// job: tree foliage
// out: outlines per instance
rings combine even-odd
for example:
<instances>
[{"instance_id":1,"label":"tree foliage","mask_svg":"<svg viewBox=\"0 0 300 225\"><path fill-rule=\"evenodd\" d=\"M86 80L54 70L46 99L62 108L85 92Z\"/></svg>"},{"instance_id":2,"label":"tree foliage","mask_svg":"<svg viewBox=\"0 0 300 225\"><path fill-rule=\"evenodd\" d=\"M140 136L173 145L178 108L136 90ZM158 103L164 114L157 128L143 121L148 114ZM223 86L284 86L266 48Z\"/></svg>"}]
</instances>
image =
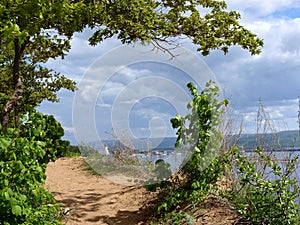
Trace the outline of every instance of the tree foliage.
<instances>
[{"instance_id":1,"label":"tree foliage","mask_svg":"<svg viewBox=\"0 0 300 225\"><path fill-rule=\"evenodd\" d=\"M63 18L59 13L63 7L62 1L3 1L0 5L0 12L1 16L0 29L1 56L0 61L1 68L0 72L1 88L0 104L2 108L1 117L1 122L5 130L9 124L18 121L18 113L24 113L25 105L29 105L36 106L45 99L52 101L57 101L56 92L62 88L66 88L71 90L75 90L75 83L58 73L44 67L43 64L50 59L54 59L60 56L63 57L70 47L70 38L61 36L55 31L59 25L59 20ZM14 112L15 119L13 122L11 112Z\"/></svg>"},{"instance_id":2,"label":"tree foliage","mask_svg":"<svg viewBox=\"0 0 300 225\"><path fill-rule=\"evenodd\" d=\"M239 45L248 50L253 54L258 54L263 44L261 39L240 25L238 21L240 17L239 13L227 10L225 2L221 1L201 0L166 0L162 1L148 0L121 0L117 1L107 0L27 0L23 1L5 0L0 3L0 49L1 53L0 62L0 71L1 89L0 104L2 111L0 116L2 125L6 128L8 123L12 120L12 111L16 118L26 104L36 106L44 100L57 101L56 92L62 88L75 90L75 83L64 76L44 67L44 63L51 59L65 56L70 47L70 40L75 32L80 32L87 27L92 28L94 32L89 40L91 45L95 45L107 38L116 37L123 43L133 43L137 41L144 43L153 43L156 47L161 48L159 41L173 43L178 38L189 38L196 45L203 55L209 54L210 50L219 49L226 53L231 45ZM206 9L204 14L199 8Z\"/></svg>"},{"instance_id":3,"label":"tree foliage","mask_svg":"<svg viewBox=\"0 0 300 225\"><path fill-rule=\"evenodd\" d=\"M169 51L159 43L164 42L176 45L178 39L186 38L192 41L203 55L208 55L211 50L219 49L226 54L232 45L239 45L253 54L259 54L263 44L262 40L239 24L240 15L236 11L227 11L225 2L209 0L2 0L0 4L0 119L1 126L0 147L1 160L0 165L0 219L8 224L50 224L59 223L56 219L50 218L57 210L53 204L53 197L41 187L45 179L45 170L46 164L50 159L54 160L57 154L56 150L68 144L60 140L63 130L53 117L39 114L30 109L38 105L44 100L58 101L56 93L63 88L75 91L75 82L62 75L44 66L50 59L63 58L70 49L70 42L74 34L90 27L94 31L89 40L90 45L96 45L105 39L115 37L123 43L131 44L138 41L145 44L152 43L155 47Z\"/></svg>"}]
</instances>

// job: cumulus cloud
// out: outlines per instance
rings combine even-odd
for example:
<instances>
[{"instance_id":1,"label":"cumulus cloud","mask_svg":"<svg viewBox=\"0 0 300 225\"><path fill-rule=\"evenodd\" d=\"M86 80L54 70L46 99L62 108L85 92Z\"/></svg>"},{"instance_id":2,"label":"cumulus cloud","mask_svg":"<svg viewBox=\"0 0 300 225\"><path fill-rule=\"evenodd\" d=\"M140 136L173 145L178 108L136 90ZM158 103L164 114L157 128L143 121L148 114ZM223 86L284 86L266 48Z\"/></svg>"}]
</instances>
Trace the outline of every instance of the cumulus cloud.
<instances>
[{"instance_id":1,"label":"cumulus cloud","mask_svg":"<svg viewBox=\"0 0 300 225\"><path fill-rule=\"evenodd\" d=\"M246 105L250 102L256 101L260 98L268 101L286 99L293 99L298 96L300 77L298 72L300 68L299 46L298 41L300 37L300 19L266 19L251 24L252 27L260 37L264 39L265 46L262 53L258 56L251 56L246 52L237 47L230 50L232 50L226 57L216 52L206 59L206 61L215 73L220 82L238 104Z\"/></svg>"},{"instance_id":2,"label":"cumulus cloud","mask_svg":"<svg viewBox=\"0 0 300 225\"><path fill-rule=\"evenodd\" d=\"M225 2L227 3L229 8L232 9L236 10L242 13L242 15L247 16L245 17L252 18L263 17L271 15L276 12L291 8L300 8L300 4L298 0L267 0L269 1L253 0L249 1L245 0L232 0Z\"/></svg>"},{"instance_id":3,"label":"cumulus cloud","mask_svg":"<svg viewBox=\"0 0 300 225\"><path fill-rule=\"evenodd\" d=\"M264 39L265 46L261 54L257 56L252 56L246 51L237 46L231 47L229 52L225 57L221 52L213 51L211 55L204 58L198 54L205 61L216 76L221 87L236 108L236 114L244 120L245 129L250 132L255 132L255 121L257 114L258 99L262 100L270 117L280 129L297 129L297 115L298 107L296 98L300 95L299 91L300 77L300 47L299 43L300 37L300 14L295 13L300 9L300 0L270 0L266 1L256 0L231 0L226 2L230 9L239 11L242 16L241 23L260 37ZM87 40L92 31L87 29L83 33L75 35L70 53L65 60L48 61L48 66L76 80L80 84L78 93L82 98L82 107L89 102L95 102L97 127L108 132L111 128L112 110L118 105L118 110L113 115L128 122L127 111L127 107L132 122L131 127L136 134L149 134L149 121L156 116L162 119L168 125L170 117L176 110L164 104L155 103L154 97L165 99L172 105L185 109L189 96L186 87L186 82L193 81L192 77L176 68L158 63L148 62L132 65L121 65L115 66L114 62L129 58L134 59L134 55L124 52L110 56L95 66L94 62L121 44L115 39L107 40L95 47L89 46ZM68 97L67 102L64 98L68 95L64 92L59 92L62 99L60 106L54 105L52 110L49 104L44 110L59 116L66 129L72 127L71 119L72 103L72 97ZM184 68L194 67L193 63L200 63L189 59ZM163 130L164 126L154 123L153 131ZM152 98L152 102L142 105L147 97ZM200 71L194 70L198 77L206 76ZM195 46L187 44L188 48L195 50ZM142 107L138 108L139 103ZM184 114L183 110L180 114Z\"/></svg>"},{"instance_id":4,"label":"cumulus cloud","mask_svg":"<svg viewBox=\"0 0 300 225\"><path fill-rule=\"evenodd\" d=\"M74 133L74 127L70 127L64 126L64 128L63 126L64 130L70 133Z\"/></svg>"},{"instance_id":5,"label":"cumulus cloud","mask_svg":"<svg viewBox=\"0 0 300 225\"><path fill-rule=\"evenodd\" d=\"M112 50L117 47L120 46L120 42L114 38L106 40L96 46L90 46L88 42L88 38L92 35L92 30L88 29L84 29L82 33L76 33L71 41L71 49L67 55L64 59L49 60L46 65L50 68L54 69L56 71L60 72L77 81L79 81L89 67L99 58Z\"/></svg>"},{"instance_id":6,"label":"cumulus cloud","mask_svg":"<svg viewBox=\"0 0 300 225\"><path fill-rule=\"evenodd\" d=\"M292 130L298 129L297 119L298 101L297 99L289 99L291 100L267 101L263 101L261 102L263 109L265 118L271 126L270 128L274 129L275 131ZM240 119L243 123L244 127L246 133L255 133L257 129L258 124L257 119L258 121L258 116L259 102L248 106L235 109L235 116Z\"/></svg>"},{"instance_id":7,"label":"cumulus cloud","mask_svg":"<svg viewBox=\"0 0 300 225\"><path fill-rule=\"evenodd\" d=\"M295 99L299 96L300 72L300 46L298 42L300 38L300 18L288 17L289 10L286 10L286 16L278 17L272 14L296 2L290 1L278 1L279 5L275 5L266 9L256 11L257 15L250 14L249 8L255 9L262 6L254 1L249 1L243 6L241 2L236 1L234 6L244 7L243 14L254 20L242 20L247 28L251 30L264 40L265 47L260 55L256 56L251 56L245 51L238 47L233 47L228 55L224 56L216 51L205 59L205 60L214 72L225 91L226 95L230 97L231 101L237 108L238 114L243 118L245 127L248 132L255 132L258 100L261 98L273 123L279 130L290 129L298 129L297 118L298 105ZM274 1L266 1L261 3L268 7Z\"/></svg>"}]
</instances>

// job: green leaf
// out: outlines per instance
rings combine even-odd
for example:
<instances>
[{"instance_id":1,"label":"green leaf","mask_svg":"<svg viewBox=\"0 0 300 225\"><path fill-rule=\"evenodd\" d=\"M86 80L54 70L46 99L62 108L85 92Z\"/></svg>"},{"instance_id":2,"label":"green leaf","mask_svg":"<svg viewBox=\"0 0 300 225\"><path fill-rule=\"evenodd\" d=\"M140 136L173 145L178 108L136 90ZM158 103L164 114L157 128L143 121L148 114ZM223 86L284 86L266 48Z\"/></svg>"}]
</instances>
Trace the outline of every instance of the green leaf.
<instances>
[{"instance_id":1,"label":"green leaf","mask_svg":"<svg viewBox=\"0 0 300 225\"><path fill-rule=\"evenodd\" d=\"M3 137L0 137L0 147L1 147L5 149L6 149L10 146L11 142L11 140Z\"/></svg>"},{"instance_id":2,"label":"green leaf","mask_svg":"<svg viewBox=\"0 0 300 225\"><path fill-rule=\"evenodd\" d=\"M26 201L27 198L26 195L20 195L19 197L21 201Z\"/></svg>"},{"instance_id":3,"label":"green leaf","mask_svg":"<svg viewBox=\"0 0 300 225\"><path fill-rule=\"evenodd\" d=\"M9 201L10 200L10 196L8 192L4 192L4 195L5 199Z\"/></svg>"},{"instance_id":4,"label":"green leaf","mask_svg":"<svg viewBox=\"0 0 300 225\"><path fill-rule=\"evenodd\" d=\"M195 147L194 152L199 153L201 152L199 148L197 147Z\"/></svg>"},{"instance_id":5,"label":"green leaf","mask_svg":"<svg viewBox=\"0 0 300 225\"><path fill-rule=\"evenodd\" d=\"M5 178L4 183L5 187L7 187L9 183L10 182L6 179Z\"/></svg>"},{"instance_id":6,"label":"green leaf","mask_svg":"<svg viewBox=\"0 0 300 225\"><path fill-rule=\"evenodd\" d=\"M22 210L20 206L19 205L15 205L13 206L12 207L12 213L17 216L20 216L22 214Z\"/></svg>"}]
</instances>

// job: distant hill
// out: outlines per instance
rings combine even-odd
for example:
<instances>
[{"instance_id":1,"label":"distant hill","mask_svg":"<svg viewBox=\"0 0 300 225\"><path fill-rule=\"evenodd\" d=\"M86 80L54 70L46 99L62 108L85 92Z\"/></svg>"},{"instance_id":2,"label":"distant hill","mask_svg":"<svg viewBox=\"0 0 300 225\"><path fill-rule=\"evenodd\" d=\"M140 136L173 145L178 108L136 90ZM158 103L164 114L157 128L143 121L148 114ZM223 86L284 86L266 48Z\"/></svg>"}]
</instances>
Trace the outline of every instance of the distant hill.
<instances>
[{"instance_id":1,"label":"distant hill","mask_svg":"<svg viewBox=\"0 0 300 225\"><path fill-rule=\"evenodd\" d=\"M234 145L241 147L246 150L252 150L258 146L264 147L266 149L280 150L285 149L300 149L300 138L298 129L291 131L284 131L276 133L262 134L242 134L241 136L233 135L228 137L228 147ZM147 138L135 139L131 140L131 145L133 145L137 151L141 151L154 150L159 151L170 150L174 150L175 148L176 137L167 137L163 138ZM104 146L108 146L108 149L112 149L116 146L120 146L124 145L119 141L110 139L101 141L101 143L96 141L88 145L96 149L100 149Z\"/></svg>"},{"instance_id":2,"label":"distant hill","mask_svg":"<svg viewBox=\"0 0 300 225\"><path fill-rule=\"evenodd\" d=\"M231 136L229 139L229 145L231 145L235 144L238 146L242 147L246 150L251 150L259 146L263 147L267 149L281 150L286 149L295 149L295 148L299 149L300 147L300 140L299 131L297 130L294 130L290 131L283 131L275 133L261 134L244 134L239 137L236 135Z\"/></svg>"},{"instance_id":3,"label":"distant hill","mask_svg":"<svg viewBox=\"0 0 300 225\"><path fill-rule=\"evenodd\" d=\"M177 138L175 137L166 137L164 138L147 138L135 139L131 140L131 144L129 145L133 145L135 148L135 149L140 151L155 150L174 150L175 143ZM115 146L119 146L123 144L116 140L105 140L101 142L103 143L102 144L107 146L110 149L114 148Z\"/></svg>"}]
</instances>

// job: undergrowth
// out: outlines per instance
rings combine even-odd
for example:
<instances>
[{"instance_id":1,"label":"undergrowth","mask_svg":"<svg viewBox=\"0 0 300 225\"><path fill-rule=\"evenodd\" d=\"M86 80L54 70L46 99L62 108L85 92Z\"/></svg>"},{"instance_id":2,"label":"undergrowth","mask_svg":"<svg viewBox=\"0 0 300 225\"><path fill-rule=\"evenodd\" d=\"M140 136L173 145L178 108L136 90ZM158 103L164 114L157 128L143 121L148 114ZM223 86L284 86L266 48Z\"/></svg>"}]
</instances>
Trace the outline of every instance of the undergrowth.
<instances>
[{"instance_id":1,"label":"undergrowth","mask_svg":"<svg viewBox=\"0 0 300 225\"><path fill-rule=\"evenodd\" d=\"M236 207L238 213L249 221L254 225L268 224L273 225L299 224L300 220L298 202L300 191L297 180L295 176L296 163L298 162L298 157L289 160L284 169L279 163L267 156L261 149L257 148L255 151L258 157L257 159L263 161L266 165L265 171L267 171L268 177L264 176L267 173L261 173L260 167L257 161L250 161L248 157L242 154L237 147L233 147L231 152L233 160L233 171L235 172L237 179L231 190L227 191L225 195Z\"/></svg>"},{"instance_id":2,"label":"undergrowth","mask_svg":"<svg viewBox=\"0 0 300 225\"><path fill-rule=\"evenodd\" d=\"M63 136L63 130L59 123L51 116L44 115L32 109L23 117L19 127L8 128L6 132L0 127L0 213L0 223L6 225L29 224L27 225L54 224L60 224L61 214L60 205L57 204L52 194L43 187L46 177L45 172L47 163L51 160L55 160L56 156L66 147L68 143L61 140L61 136ZM59 145L59 148L55 148Z\"/></svg>"},{"instance_id":3,"label":"undergrowth","mask_svg":"<svg viewBox=\"0 0 300 225\"><path fill-rule=\"evenodd\" d=\"M233 204L238 215L241 223L256 225L298 225L300 221L299 212L299 201L300 191L295 174L298 161L297 157L290 159L284 167L268 154L263 152L263 140L258 140L258 145L250 158L236 146L222 146L223 137L217 127L222 123L221 117L224 112L224 107L228 104L227 100L219 101L219 89L211 81L199 95L197 89L192 83L187 84L193 99L188 105L189 114L184 117L177 115L171 121L173 128L178 129L176 147L184 146L190 149L192 153L187 159L186 164L182 167L180 176L174 176L170 179L162 179L157 184L145 185L149 190L158 192L159 201L156 205L155 210L157 217L162 219L150 224L193 224L195 219L192 211L177 211L185 204L198 209L212 191L217 196ZM232 179L231 185L225 189L220 189L216 182L223 177ZM264 115L260 113L259 122L265 125ZM266 132L266 126L263 131Z\"/></svg>"}]
</instances>

